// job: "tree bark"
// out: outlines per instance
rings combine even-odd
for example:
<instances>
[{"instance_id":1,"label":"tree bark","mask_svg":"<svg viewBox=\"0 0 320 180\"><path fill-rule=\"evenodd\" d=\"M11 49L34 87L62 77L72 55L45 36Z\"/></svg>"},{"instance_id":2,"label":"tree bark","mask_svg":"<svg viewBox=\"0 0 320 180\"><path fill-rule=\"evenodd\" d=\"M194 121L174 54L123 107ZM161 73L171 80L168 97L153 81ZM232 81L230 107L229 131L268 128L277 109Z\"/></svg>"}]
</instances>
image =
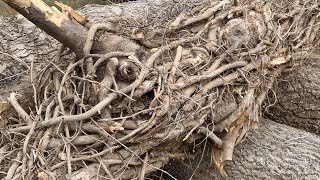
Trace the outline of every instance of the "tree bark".
<instances>
[{"instance_id":1,"label":"tree bark","mask_svg":"<svg viewBox=\"0 0 320 180\"><path fill-rule=\"evenodd\" d=\"M317 135L301 130L284 125L279 124L267 119L264 119L259 128L248 135L245 141L235 148L234 161L226 166L226 171L229 175L229 179L313 179L318 179L320 170L320 139ZM211 148L209 144L205 151L193 160L177 161L167 165L166 170L177 179L189 179L200 180L223 179L215 170L210 160L211 158Z\"/></svg>"},{"instance_id":2,"label":"tree bark","mask_svg":"<svg viewBox=\"0 0 320 180\"><path fill-rule=\"evenodd\" d=\"M275 89L274 93L270 93L271 103L275 102L275 104L271 106L266 108L266 116L280 123L284 124L318 134L320 134L320 84L319 79L320 75L319 72L320 68L319 63L320 57L316 57L313 59L309 59L305 60L302 64L285 73L279 80Z\"/></svg>"},{"instance_id":3,"label":"tree bark","mask_svg":"<svg viewBox=\"0 0 320 180\"><path fill-rule=\"evenodd\" d=\"M0 17L0 87L0 115L0 124L1 126L7 123L8 117L14 116L15 112L11 110L6 102L7 98L11 92L17 92L24 97L30 97L28 98L19 98L23 107L27 112L34 107L34 102L32 98L33 92L30 81L30 63L34 61L35 71L40 72L46 66L48 62L54 59L59 43L53 38L42 31L29 21L24 18L19 17Z\"/></svg>"},{"instance_id":4,"label":"tree bark","mask_svg":"<svg viewBox=\"0 0 320 180\"><path fill-rule=\"evenodd\" d=\"M8 5L20 13L30 21L60 42L66 47L70 48L76 54L79 59L88 54L84 54L84 49L86 44L88 33L87 28L91 28L89 24L86 28L86 17L79 17L85 22L77 22L74 17L68 17L72 16L71 9L65 14L58 12L44 3L42 0L28 0L24 1L8 0L4 0ZM88 53L92 50L92 53L103 53L110 52L118 50L129 51L129 50L134 51L142 50L137 44L133 42L128 39L121 37L117 35L106 35L105 39L101 40L95 40L93 44ZM120 41L122 45L123 44L128 44L125 47L119 46ZM113 29L112 27L109 29ZM129 48L127 47L132 46Z\"/></svg>"},{"instance_id":5,"label":"tree bark","mask_svg":"<svg viewBox=\"0 0 320 180\"><path fill-rule=\"evenodd\" d=\"M71 21L66 15L60 14L55 11L50 7L40 0L28 0L24 1L8 0L3 1L27 18L36 25L50 35L56 39L61 42L67 47L71 48L74 52L80 56L84 55L83 54L83 46L86 40L87 31L85 27L79 23L75 21Z\"/></svg>"},{"instance_id":6,"label":"tree bark","mask_svg":"<svg viewBox=\"0 0 320 180\"><path fill-rule=\"evenodd\" d=\"M319 171L319 155L318 151L320 144L318 136L312 135L303 131L277 124L267 120L257 131L257 134L254 133L250 135L249 139L260 143L258 145L247 140L236 148L235 161L229 166L227 166L227 172L235 179L239 177L251 179L260 178L298 178L302 176L312 179L317 177L313 172ZM85 14L90 12L95 22L103 22L117 18L120 20L115 23L121 24L122 18L126 19L133 15L127 12L129 7L133 8L137 14L131 21L126 20L126 24L141 22L140 26L145 26L149 24L163 23L167 23L166 18L168 16L176 17L179 13L178 9L180 9L187 4L181 3L176 4L158 0L153 2L149 1L143 1L132 3L128 3L123 6L87 6L81 11ZM316 119L318 115L313 115L319 103L313 89L311 95L301 89L293 88L286 86L279 86L278 93L279 102L274 109L271 108L268 112L276 119L282 120L279 116L288 112L289 116L284 124L294 125L319 134L319 121L308 119ZM303 111L310 113L306 116L300 116L300 111L298 107L293 109L291 104L282 105L281 103L292 103L296 105L298 101L295 93L307 98L312 99L313 105L305 107ZM199 166L205 171L194 175L195 180L204 175L209 179L210 177L221 178L214 170L207 170L206 167L210 165L208 155L204 164ZM319 76L316 72L312 77L306 78L302 75L309 70L302 67L294 71L294 79L302 85L306 79L313 81ZM7 40L7 36L3 35L0 40L8 44L12 50L7 51L8 47L2 47L4 52L15 52L19 52L13 44ZM18 55L22 58L29 57L33 58L32 52L39 52L38 48L31 47L25 57ZM151 35L147 42L140 42L147 47L152 47L154 43ZM55 49L57 42L51 39L50 40L53 44L46 44L43 48ZM10 81L6 86L10 87L10 83L19 90L23 89L21 92L25 93L25 86L14 86L15 81ZM281 96L289 91L294 97L290 99ZM20 62L22 68L15 70L14 74L24 71L24 64ZM307 63L306 68L311 66L316 68L317 62L313 61L310 66ZM1 89L1 94L5 94L12 89ZM157 17L150 16L155 12L160 12ZM178 177L177 173L179 169L177 167L176 172L172 171L170 172ZM25 109L29 109L32 105L24 104ZM20 78L21 82L27 82L28 76L24 79ZM287 160L295 155L299 157L293 160ZM185 174L190 176L189 172L194 168L186 170ZM5 31L0 31L0 35L9 33ZM300 76L296 76L301 71L302 77L299 82ZM188 6L196 7L199 4L192 4ZM41 34L40 30L34 29L37 33ZM292 80L287 75L284 79ZM53 51L51 51L44 54L50 55ZM119 44L119 41L117 41L112 44ZM4 77L11 76L5 73ZM198 164L193 162L192 167ZM315 166L309 167L312 162ZM180 165L174 164L174 166L183 167ZM310 88L316 87L303 85ZM146 15L147 11L152 13ZM0 59L8 56L4 55ZM304 106L309 102L304 102ZM185 176L180 179L188 178ZM164 43L157 40L158 43ZM44 58L40 56L39 60ZM291 123L290 119L294 119ZM292 147L296 145L300 147ZM207 155L211 153L206 152ZM311 159L315 160L311 162ZM267 173L261 173L262 171Z\"/></svg>"}]
</instances>

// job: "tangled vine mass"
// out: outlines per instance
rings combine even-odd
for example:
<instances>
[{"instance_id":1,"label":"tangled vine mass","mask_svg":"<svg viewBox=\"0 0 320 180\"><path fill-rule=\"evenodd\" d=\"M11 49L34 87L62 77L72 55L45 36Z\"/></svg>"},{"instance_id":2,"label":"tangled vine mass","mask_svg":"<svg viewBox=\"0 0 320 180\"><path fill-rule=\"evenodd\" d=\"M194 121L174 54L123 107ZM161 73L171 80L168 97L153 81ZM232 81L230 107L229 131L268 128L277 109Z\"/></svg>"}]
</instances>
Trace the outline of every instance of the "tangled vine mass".
<instances>
[{"instance_id":1,"label":"tangled vine mass","mask_svg":"<svg viewBox=\"0 0 320 180\"><path fill-rule=\"evenodd\" d=\"M8 100L19 116L20 120L9 123L7 128L1 132L2 142L1 148L9 152L0 162L7 163L13 159L17 160L5 169L7 179L26 177L44 179L68 178L75 179L82 177L100 177L126 179L143 179L153 172L159 170L171 160L190 158L194 146L207 138L213 144L212 153L212 163L222 176L228 176L223 167L232 159L234 147L244 139L247 132L258 127L263 107L273 102L265 103L269 91L283 71L298 65L302 61L317 55L314 48L319 46L320 13L318 1L295 1L284 4L277 0L255 3L223 1L211 1L195 9L182 11L162 25L128 27L124 19L117 25L122 28L112 29L108 23L96 23L91 26L84 50L84 58L78 59L68 49L62 46L57 53L55 58L40 72L31 74L31 82L33 86L35 107L30 114L21 107L15 93L11 94ZM137 51L114 51L103 53L94 53L92 47L95 40L104 38L104 34L112 32L129 38L143 46Z\"/></svg>"}]
</instances>

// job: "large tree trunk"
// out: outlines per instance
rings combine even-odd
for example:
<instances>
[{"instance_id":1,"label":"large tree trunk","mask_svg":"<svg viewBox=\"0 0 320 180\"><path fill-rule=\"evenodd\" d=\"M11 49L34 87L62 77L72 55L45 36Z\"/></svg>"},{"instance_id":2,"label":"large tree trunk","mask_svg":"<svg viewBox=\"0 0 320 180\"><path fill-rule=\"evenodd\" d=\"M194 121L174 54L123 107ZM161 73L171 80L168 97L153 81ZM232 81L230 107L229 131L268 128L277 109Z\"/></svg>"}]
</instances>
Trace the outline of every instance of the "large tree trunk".
<instances>
[{"instance_id":1,"label":"large tree trunk","mask_svg":"<svg viewBox=\"0 0 320 180\"><path fill-rule=\"evenodd\" d=\"M246 141L236 148L234 161L231 165L226 167L227 173L235 179L240 177L248 179L263 178L296 178L303 176L309 179L316 178L317 174L312 173L320 170L319 155L318 151L320 144L318 136L313 135L287 126L282 126L268 120L254 133L250 134ZM167 1L157 0L159 1L144 1L128 3L122 6L86 6L81 12L93 18L93 22L105 22L117 20L115 24L128 26L141 27L143 34L146 38L142 39L137 38L135 29L131 37L129 32L123 32L126 36L118 41L111 40L121 37L117 35L106 37L102 43L104 48L111 43L115 47L108 50L98 48L98 51L107 52L113 51L119 47L127 47L120 50L132 50L129 45L133 45L135 50L140 49L140 45L147 49L166 43L164 38L155 38L154 34L148 34L150 27L159 26L168 22L178 16L181 9L188 6L186 14L192 13L195 8L204 7L207 1L182 1L182 3L175 3ZM277 91L277 98L279 103L269 109L267 102L267 109L268 115L272 115L273 119L282 123L304 129L312 132L319 133L319 121L317 118L317 108L320 104L317 100L316 84L316 80L319 75L315 70L317 67L319 57L312 57L313 61L306 61L284 78L288 81L281 83ZM10 54L15 54L28 64L36 58L35 62L40 63L35 66L40 70L41 65L45 59L52 59L58 43L45 35L35 27L17 25L11 22L10 18L2 18L4 23L0 23L0 26L6 26L0 30L0 38L2 46L1 50ZM28 94L32 95L32 87L28 91L26 87L31 85L28 81L28 74L21 78L16 78L13 82L12 74L22 73L27 70L27 65L22 62L18 65L7 65L8 61L1 61L6 63L6 67L2 71L4 77L8 77L9 81L3 84L7 87L1 89L0 94L4 100L8 95L8 92L13 91L9 87L14 87L16 91L20 91L23 95ZM221 178L216 171L209 168L199 173L196 172L194 178L197 179L204 175L209 179L214 177ZM180 171L175 162L173 168L169 167L169 171L176 177L180 179L185 179L190 176L190 173L185 173L186 176L181 176L176 173ZM20 102L27 112L33 108L32 100L26 98L26 102ZM209 154L206 150L205 155L204 162L198 169L203 169L211 164ZM21 32L29 35L30 31L37 35L37 39L31 38L35 45L35 47L24 42L30 42L31 37L21 36ZM228 101L226 106L221 108L229 110L224 114L233 113L234 109ZM76 54L81 55L83 47L79 44L75 47L69 44L69 47L75 49L82 49ZM192 162L191 169L186 168L186 172L191 172L197 166L197 162ZM21 47L27 47L23 54L16 45L21 43ZM16 32L12 26L22 27L22 31ZM285 82L294 82L294 86L285 86ZM0 59L8 58L8 54L0 55ZM290 161L288 159L295 155L300 157ZM85 37L83 33L79 41L83 42ZM3 118L2 124L7 124L7 118ZM40 47L36 45L38 43L47 42ZM299 147L292 145L293 141L298 144ZM311 168L308 166L311 162L315 164ZM18 60L10 56L9 61L14 60ZM299 105L301 99L306 100ZM305 105L303 109L299 109L301 105ZM307 99L312 100L312 106ZM2 115L2 117L9 117L9 115ZM306 91L303 87L310 89ZM127 40L131 38L135 41ZM292 95L287 98L287 94ZM183 167L180 163L178 167ZM124 40L129 43L123 43ZM121 40L122 44L118 44ZM313 72L310 76L309 72ZM263 174L260 172L268 172ZM310 67L314 68L312 71Z\"/></svg>"},{"instance_id":2,"label":"large tree trunk","mask_svg":"<svg viewBox=\"0 0 320 180\"><path fill-rule=\"evenodd\" d=\"M320 57L316 57L313 59L307 59L302 62L302 64L297 67L295 67L284 75L278 82L274 93L270 94L270 100L274 102L275 100L275 104L271 106L266 108L266 116L280 123L306 130L307 131L315 133L319 135L320 133L320 84L319 79L320 75L319 72L320 68L319 63Z\"/></svg>"},{"instance_id":3,"label":"large tree trunk","mask_svg":"<svg viewBox=\"0 0 320 180\"><path fill-rule=\"evenodd\" d=\"M265 118L259 129L249 134L246 140L237 147L236 146L234 162L230 163L230 165L226 167L226 171L229 173L230 179L314 179L318 179L320 170L320 137L305 131L279 124ZM200 153L194 160L176 161L168 165L165 169L175 177L182 180L191 178L197 180L223 179L220 175L215 172L211 160L211 149L209 144L205 151Z\"/></svg>"}]
</instances>

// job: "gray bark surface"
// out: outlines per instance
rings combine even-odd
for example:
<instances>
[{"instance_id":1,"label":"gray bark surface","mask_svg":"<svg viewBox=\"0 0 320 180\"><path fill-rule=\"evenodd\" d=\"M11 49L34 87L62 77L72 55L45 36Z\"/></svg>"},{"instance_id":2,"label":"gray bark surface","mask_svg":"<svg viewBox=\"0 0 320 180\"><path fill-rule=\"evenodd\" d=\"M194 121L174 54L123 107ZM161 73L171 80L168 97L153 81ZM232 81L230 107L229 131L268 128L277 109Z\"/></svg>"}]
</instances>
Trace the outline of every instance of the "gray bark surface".
<instances>
[{"instance_id":1,"label":"gray bark surface","mask_svg":"<svg viewBox=\"0 0 320 180\"><path fill-rule=\"evenodd\" d=\"M276 100L277 98L276 104L267 109L266 116L277 122L291 126L303 129L313 133L320 134L320 102L320 70L319 59L310 59L304 61L302 65L298 67L294 67L292 71L285 73L282 77L278 82L275 90ZM270 94L271 97L275 94Z\"/></svg>"},{"instance_id":2,"label":"gray bark surface","mask_svg":"<svg viewBox=\"0 0 320 180\"><path fill-rule=\"evenodd\" d=\"M68 47L74 51L77 55L81 56L83 52L82 49L86 39L86 33L87 31L85 27L75 21L71 21L67 18L63 18L60 25L53 21L47 13L55 14L54 13L46 11L46 8L40 8L41 1L37 2L33 2L30 6L24 6L23 3L11 1L4 1L11 7L27 18L41 29L45 31L45 32L64 44L65 47ZM42 6L46 4L42 1L43 5Z\"/></svg>"},{"instance_id":3,"label":"gray bark surface","mask_svg":"<svg viewBox=\"0 0 320 180\"><path fill-rule=\"evenodd\" d=\"M89 15L91 20L95 23L104 22L113 22L116 20L120 20L121 23L125 23L130 26L140 27L144 27L150 25L157 25L162 26L168 21L172 20L172 17L176 17L181 13L193 13L196 9L200 9L208 3L208 0L181 0L177 1L167 0L139 0L137 1L127 2L119 4L107 5L101 5L89 4L79 9L80 13L84 15Z\"/></svg>"},{"instance_id":4,"label":"gray bark surface","mask_svg":"<svg viewBox=\"0 0 320 180\"><path fill-rule=\"evenodd\" d=\"M36 69L39 69L47 63L47 61L52 60L55 54L53 53L57 50L58 42L35 26L24 18L20 19L13 17L0 17L0 84L2 87L0 90L0 98L4 99L9 91L19 91L21 87L15 85L22 83L26 83L28 80L29 69L31 61L34 61ZM28 86L30 86L30 82L27 82Z\"/></svg>"},{"instance_id":5,"label":"gray bark surface","mask_svg":"<svg viewBox=\"0 0 320 180\"><path fill-rule=\"evenodd\" d=\"M270 120L264 119L257 130L248 134L246 140L235 148L234 159L230 164L225 167L230 179L247 179L302 179L315 180L320 178L320 137L311 133L274 122ZM193 175L192 179L197 180L223 179L216 171L211 163L211 149L209 145L205 150L201 161L201 155L197 156L194 160L176 161L167 166L167 170L175 177L180 180L189 179Z\"/></svg>"},{"instance_id":6,"label":"gray bark surface","mask_svg":"<svg viewBox=\"0 0 320 180\"><path fill-rule=\"evenodd\" d=\"M54 39L42 31L30 22L24 18L10 17L6 17L0 16L0 88L0 102L5 101L11 92L16 92L24 97L28 97L32 98L33 92L30 81L30 65L33 60L34 63L34 67L39 73L54 57L59 43ZM0 127L8 122L6 117L10 117L15 111L8 110L3 112L2 104L0 104ZM33 101L27 98L19 98L20 102L25 110L28 112L30 108L33 108Z\"/></svg>"}]
</instances>

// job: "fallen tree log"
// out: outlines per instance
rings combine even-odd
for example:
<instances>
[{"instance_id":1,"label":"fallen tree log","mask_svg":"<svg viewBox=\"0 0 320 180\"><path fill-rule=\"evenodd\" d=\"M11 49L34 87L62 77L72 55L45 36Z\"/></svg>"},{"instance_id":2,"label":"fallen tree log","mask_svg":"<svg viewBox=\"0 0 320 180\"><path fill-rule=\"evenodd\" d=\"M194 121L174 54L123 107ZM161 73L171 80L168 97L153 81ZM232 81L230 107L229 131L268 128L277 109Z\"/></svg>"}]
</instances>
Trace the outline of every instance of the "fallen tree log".
<instances>
[{"instance_id":1,"label":"fallen tree log","mask_svg":"<svg viewBox=\"0 0 320 180\"><path fill-rule=\"evenodd\" d=\"M275 89L275 94L271 94L270 102L274 102L274 105L268 107L265 112L266 116L280 123L306 130L307 131L315 133L319 135L320 133L319 105L319 85L318 81L319 63L320 57L319 56L307 59L302 62L303 64L298 67L294 68L288 72L280 79L279 78L278 84Z\"/></svg>"},{"instance_id":2,"label":"fallen tree log","mask_svg":"<svg viewBox=\"0 0 320 180\"><path fill-rule=\"evenodd\" d=\"M217 68L214 66L218 65L219 69L217 71L214 71L214 73L209 75L207 74L199 78L195 76L192 76L192 73L194 73L191 68L191 80L178 82L171 87L172 90L178 90L178 89L187 87L188 85L200 82L200 85L202 85L201 81L203 81L214 77L224 72L226 73L226 79L222 79L222 80L216 79L216 81L213 81L214 85L209 84L210 85L204 86L206 90L210 90L212 88L211 86L216 86L215 84L219 86L227 86L227 84L224 83L232 82L234 79L239 78L240 81L235 81L236 83L240 83L239 87L235 86L236 88L233 87L235 90L231 90L232 93L235 93L231 97L241 97L238 99L238 102L231 99L225 99L224 95L218 96L219 98L224 98L217 102L217 106L219 103L226 104L228 107L235 107L235 109L228 109L229 112L224 113L224 115L221 113L220 109L213 113L211 112L211 116L214 115L216 119L214 120L214 123L218 122L218 125L212 129L215 133L219 133L219 132L225 133L224 131L227 126L229 128L227 132L229 132L228 135L223 140L228 140L228 138L233 139L237 136L237 133L241 131L240 135L237 141L241 139L248 129L246 125L244 127L242 123L245 122L249 115L249 121L250 125L256 126L254 122L253 124L250 121L257 122L257 118L259 116L259 107L262 102L269 88L271 87L275 77L274 75L278 75L281 73L281 70L283 69L282 64L285 64L291 58L288 56L285 58L282 57L277 59L275 58L270 63L271 67L266 67L271 69L276 68L275 71L272 71L271 75L270 72L262 72L258 71L258 73L262 73L264 76L270 76L270 79L267 78L267 81L261 81L261 79L252 78L258 74L249 75L249 77L246 77L246 75L243 73L250 70L255 69L256 72L256 67L260 67L263 69L264 66L261 66L262 64L269 62L264 62L260 64L258 60L257 64L251 62L249 66L246 66L248 62L245 61L240 61L233 64L229 62L233 60L234 56L231 56L230 58L228 54L230 53L241 53L241 56L251 56L250 53L253 53L253 55L261 57L257 54L260 54L255 51L247 51L245 50L241 52L241 49L236 49L239 47L238 41L235 41L236 47L232 47L232 43L231 43L231 47L228 47L230 44L225 46L230 49L226 51L228 53L219 52L219 49L210 49L215 47L211 47L208 43L206 47L207 49L210 49L211 52L214 52L218 54L213 54L219 58L214 61L219 62L216 64L214 63L212 65L215 65L207 70L207 73L210 70L210 72ZM50 116L52 115L48 114L49 116L46 115L47 117L44 117L44 121L39 122L37 126L38 128L45 128L61 122L71 122L71 121L77 121L82 119L85 120L87 118L97 113L100 107L104 108L104 107L110 101L109 99L104 99L106 97L98 98L99 101L101 101L102 104L94 107L99 107L98 110L93 110L93 108L91 110L87 111L87 109L83 105L94 106L94 102L84 101L85 103L80 103L74 99L74 102L76 106L79 106L81 111L83 110L86 111L81 117L81 113L79 117L78 115L70 116L71 117L63 116L63 114L66 114L63 112L64 111L64 105L65 107L69 108L68 104L64 104L64 100L61 98L62 93L61 88L56 89L56 92L54 92L58 96L57 100L52 100L53 103L57 108L60 108L60 111L62 111L62 116L56 118L50 119ZM183 54L179 51L182 51L178 49L185 49L186 47L182 46L180 47L178 45L191 44L196 50L196 57L200 56L200 58L207 58L205 57L207 54L206 52L207 50L204 50L200 48L197 45L193 44L195 40L197 40L199 37L195 39L192 39L192 37L189 39L183 41L173 41L173 43L163 47L155 53L154 56L147 55L150 53L145 54L139 57L147 56L150 57L146 61L147 68L151 68L152 64L155 59L152 58L159 56L160 54L169 50L175 49L178 46L178 48L173 54L169 54L169 56L163 56L160 58L163 59L166 62L165 59L170 59L170 56L176 54L177 63L182 58L178 56L182 56ZM226 4L214 4L218 6L212 6L212 9L209 8L209 10L204 13L203 16L201 15L199 20L199 16L194 18L190 18L191 20L183 20L182 23L179 25L180 22L178 22L178 26L172 25L173 31L180 31L180 28L188 27L194 24L197 24L197 22L211 17L210 16L205 15L207 13L213 11L218 11L217 15L221 15L221 17L226 18L226 20L231 22L231 20L225 17L235 12L235 15L237 15L238 11L241 12L241 10L238 10L242 8L237 9L237 7L224 15L223 11L219 11L219 8ZM122 33L134 39L139 40L142 46L146 48L158 47L159 44L165 43L162 38L158 40L159 36L153 36L152 40L155 42L152 42L148 38L144 38L145 35L148 35L148 33L151 29L143 29L142 27L142 35L141 32L132 34L128 34L128 32L125 31L119 33ZM242 21L241 18L239 19L236 18L236 21L232 21L233 23L227 24L227 27L224 27L224 33L228 33L229 31L236 34L230 34L226 37L226 42L230 43L238 39L232 38L233 35L242 37L240 38L241 40L248 41L249 39L245 39L248 38L248 34L246 32L242 32L241 27ZM177 153L175 154L165 154L166 158L161 160L161 150L159 150L157 153L151 150L148 152L154 154L153 159L150 160L151 163L154 163L153 168L150 169L147 168L147 172L149 172L156 169L155 167L161 167L165 162L169 161L171 158L180 158L184 156L182 154ZM186 135L185 138L181 137L179 138L188 139L189 137L193 137L189 135L192 135L192 132L198 128L199 130L206 127L201 127L200 129L199 126L204 123L204 121L208 120L207 115L210 113L207 112L202 114L193 114L197 116L192 118L199 118L200 120L200 125L197 124L198 122L194 122L194 125L191 118L191 122L189 126L188 124L184 124L184 126L187 126L187 129L194 126L194 128L191 129L191 133ZM160 111L156 112L156 117L161 117L168 112L168 103L171 101L170 99L173 97L166 95L167 92L163 89L166 93L161 97L161 95L156 98L161 98L157 100L159 101L162 107ZM146 144L139 145L139 147L133 146L128 149L126 146L122 146L125 147L123 152L120 149L119 152L126 154L129 153L125 151L128 151L132 153L131 151L138 150L138 152L144 154L144 152L150 148L156 147L162 144L156 144L160 142L155 142L155 144L149 144L149 145ZM90 126L91 125L85 124L85 126L82 126L82 129L86 129L86 131L93 131L94 133L97 133L106 138L106 139L112 138L112 136L105 132L101 132L101 129L97 129L97 126ZM29 124L28 126L23 126L9 129L9 132L13 133L17 132L29 131L29 133L33 131L34 125ZM73 71L72 68L80 65L77 61L74 65L62 67L63 70L67 70L62 79L59 80L64 84L66 79L71 78L76 78L76 77L68 77L68 73L71 70ZM225 146L223 147L224 151L223 153L228 153L230 155L229 152L226 152L230 150L225 145L229 144L222 144L221 135L215 137L211 139L217 146ZM103 128L105 131L114 131L114 130L126 133L126 131L122 131L123 129L120 129L124 127L119 127L118 124L106 124L106 129ZM169 69L166 69L166 66L160 64L160 67L163 66L165 69L160 68L158 71L167 71L171 69L173 75L177 72L177 69L180 70L180 68L173 68L172 65L170 65L170 62L167 62L169 66ZM113 112L113 116L118 112L107 108L103 110L102 114L102 119L107 119L111 117L108 117L108 114L110 115L110 110ZM263 25L260 24L259 21L253 23L255 25L252 27L252 29L249 29L254 31L258 30L259 32L263 32ZM199 100L200 106L206 107L206 102L202 102L201 99L202 96L205 96L205 94L201 93L195 95L193 100ZM141 162L138 162L142 160L138 158L138 160L133 159L131 163L128 164L133 166L140 166L142 170L147 167L141 164ZM70 158L70 153L67 161L62 162L62 164L67 163L68 164L68 172L70 175L69 170L73 168L70 166L72 163L74 166L78 166L77 163L73 163L73 161L76 161ZM189 102L188 104L183 106L183 109L185 111L193 110L194 107L195 106L192 101L192 103ZM145 78L143 76L146 76L148 71L144 72L144 70L147 70L142 68L141 74L138 77L136 76L133 79L137 78L139 81L133 81L141 83L141 78ZM121 91L121 95L126 95L122 93L128 93L131 87L136 88L136 85L133 85L130 87L130 83L122 85L122 88L127 86L130 88L124 89L124 91ZM255 93L259 92L260 90L262 93L258 94L257 103L255 107L254 105L250 103L252 101L251 96L256 96ZM117 166L117 162L120 162L118 159L111 159L116 162L113 164L114 167L107 167L111 169L111 172L116 171L117 168L120 168ZM171 133L174 135L178 136L179 134L183 134L183 131L186 131L177 129L177 131L174 129L170 132L169 130L169 135ZM240 86L243 86L243 82L246 82L249 84L253 85L253 88L244 90L240 88L244 88ZM253 111L253 117L250 117L250 112L246 112L247 114L243 116L242 115L242 108L251 109L247 111ZM127 172L124 173L124 177L132 177L132 173L139 173L130 169ZM199 62L199 59L194 59L194 57L182 57L184 59L187 58L187 63L192 63L192 61L197 61ZM114 73L112 69L114 65L110 64L109 68L111 69L107 70L109 72L104 75L109 74L109 75ZM129 71L137 72L135 66L129 65ZM278 49L280 54L285 53L283 55L286 55L286 49ZM219 68L220 62L219 61L227 60L227 62L224 62L226 66L221 66ZM293 49L302 47L303 44L296 44L294 45ZM144 122L144 125L147 125L148 128L149 125L157 127L161 125L161 123L156 126L155 125ZM219 94L221 93L223 94L226 91L218 88L216 89ZM157 135L159 138L168 138L168 137L163 136L163 134L160 133L154 135ZM168 82L176 81L174 76L173 76L174 79L172 79L172 76L168 77ZM119 98L116 96L116 93L110 94L111 99ZM233 68L242 67L243 66L247 68L239 69L234 72L232 71ZM69 136L67 134L70 125L65 126L66 132L65 136ZM159 86L159 83L161 84L161 82L157 82L158 83L154 88L158 86L158 90L164 88ZM163 74L160 74L160 81L166 80L166 78L163 79ZM258 50L258 52L261 50L260 48L264 49L263 45L262 47L256 47L255 50ZM181 141L172 141L171 143L180 144ZM236 120L242 125L232 124ZM110 157L102 157L107 162ZM256 42L249 42L254 44L249 44L250 47L251 45L255 46ZM119 138L123 140L127 138L126 136L120 137ZM117 91L116 85L113 83L114 89L112 89ZM140 137L139 143L141 140L147 140L143 139L147 137ZM59 87L60 84L57 83L54 85L55 87ZM245 96L242 103L239 103L241 101L242 96ZM140 107L129 101L129 104L132 103L133 107L137 106ZM108 82L112 81L112 79L106 79L107 84ZM215 99L210 99L210 95L207 102L209 102ZM122 155L122 158L128 158L127 155ZM104 39L106 42L109 42L110 38ZM155 123L164 119L156 119ZM135 140L127 141L128 143L133 143ZM151 81L147 81L148 83L151 83L155 81L151 79ZM256 16L255 12L251 13L252 16ZM125 71L122 72L128 72L128 68L125 68ZM232 155L233 145L231 145L231 152ZM82 93L86 94L88 91L82 91ZM199 65L203 65L204 62L201 62L201 60ZM99 79L97 81L103 82L104 80ZM127 133L130 134L130 128L125 130L129 130ZM233 25L240 25L240 27L235 27ZM80 77L77 77L83 80L83 77L76 75ZM177 110L173 109L173 113L177 112ZM197 32L197 26L195 27L195 32ZM102 56L91 56L103 58ZM68 98L67 95L63 95L63 97ZM203 24L200 24L199 27L202 27ZM203 33L201 30L199 31L200 34ZM71 87L62 87L67 89ZM161 131L161 129L158 128L158 130L155 131ZM98 87L92 86L93 89ZM228 66L228 62L232 65ZM260 89L256 92L256 88ZM128 118L132 118L132 116L128 116ZM181 121L184 117L180 117ZM139 148L141 148L141 152L139 152ZM66 150L66 154L70 150ZM228 156L226 160L230 160ZM264 42L267 43L267 46L270 42ZM136 60L136 58L133 57L133 60ZM90 71L85 72L90 74ZM195 92L195 90L192 90L192 93ZM247 102L250 108L247 107ZM242 16L241 13L239 14L240 17ZM311 33L313 29L310 28ZM181 34L183 38L185 35ZM109 128L116 128L112 130ZM259 20L259 15L257 15L258 19ZM159 91L161 94L164 92ZM121 21L117 21L118 24ZM111 62L117 62L117 60ZM121 74L121 68L119 69ZM63 94L67 92L63 91ZM38 116L41 114L38 114L39 112L37 112ZM144 156L149 157L147 156L148 153ZM220 169L223 175L223 171ZM179 110L179 105L175 107L178 107ZM126 119L126 118L121 118L120 119ZM92 166L96 165L93 163ZM312 21L310 23L315 23ZM129 54L124 56L129 56ZM254 83L251 84L253 80ZM110 90L106 91L108 93ZM133 98L135 94L133 93ZM126 97L130 99L131 97ZM76 131L71 129L71 131ZM231 144L235 142L230 142ZM315 38L316 42L318 41ZM190 67L187 66L187 69ZM72 92L69 90L69 93ZM123 108L120 106L120 109ZM150 110L146 109L149 112ZM153 26L149 26L149 28ZM164 33L160 31L160 33ZM173 39L177 37L173 37ZM81 54L81 52L77 54ZM156 73L156 71L152 71ZM182 76L178 74L178 76ZM92 79L89 80L94 81ZM140 97L138 95L135 96ZM117 118L112 120L116 120ZM48 128L48 130L52 128ZM178 17L176 20L179 19ZM150 134L147 133L149 136ZM173 21L177 23L176 21ZM242 33L245 33L244 35ZM218 38L221 38L220 36ZM142 54L145 52L142 52ZM203 52L202 54L200 52ZM58 54L58 56L61 56ZM117 84L119 81L117 81ZM59 112L59 110L56 111ZM122 113L123 111L120 111ZM59 113L57 115L59 116ZM138 128L140 130L143 130ZM25 142L28 142L27 140ZM164 150L167 151L167 149ZM23 169L27 167L24 167ZM123 175L123 173L120 174ZM230 7L228 6L229 9Z\"/></svg>"},{"instance_id":3,"label":"fallen tree log","mask_svg":"<svg viewBox=\"0 0 320 180\"><path fill-rule=\"evenodd\" d=\"M226 170L230 175L230 179L298 179L302 178L309 179L319 179L320 163L320 155L318 150L320 147L320 137L308 132L276 123L270 120L265 119L259 129L249 134L244 142L243 142L235 149L234 160L229 166L226 166ZM178 179L190 179L198 180L223 179L221 176L212 170L211 157L212 152L209 145L204 152L200 152L198 156L195 159L182 161L176 161L170 164L165 168L170 174Z\"/></svg>"},{"instance_id":4,"label":"fallen tree log","mask_svg":"<svg viewBox=\"0 0 320 180\"><path fill-rule=\"evenodd\" d=\"M19 17L0 17L0 56L1 62L0 83L1 87L0 92L0 125L2 126L8 123L8 119L16 114L10 107L7 101L7 98L12 91L17 92L23 96L29 98L19 98L21 104L27 112L34 107L34 102L32 98L33 92L30 80L30 66L31 62L34 62L35 69L39 72L54 58L59 45L58 41L49 36L38 28L33 24L24 18Z\"/></svg>"}]
</instances>

